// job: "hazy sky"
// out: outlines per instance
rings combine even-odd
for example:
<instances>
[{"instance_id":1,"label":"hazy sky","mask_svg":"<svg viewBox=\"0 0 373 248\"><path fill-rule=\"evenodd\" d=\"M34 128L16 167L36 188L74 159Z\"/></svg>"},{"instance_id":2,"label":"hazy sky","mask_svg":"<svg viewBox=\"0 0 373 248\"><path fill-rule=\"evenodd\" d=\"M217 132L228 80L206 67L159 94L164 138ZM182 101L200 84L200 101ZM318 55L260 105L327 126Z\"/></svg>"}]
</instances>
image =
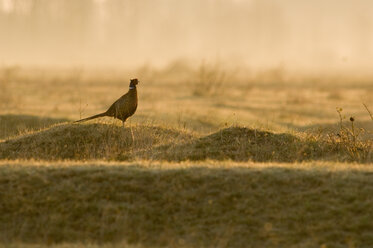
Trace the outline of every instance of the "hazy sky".
<instances>
[{"instance_id":1,"label":"hazy sky","mask_svg":"<svg viewBox=\"0 0 373 248\"><path fill-rule=\"evenodd\" d=\"M184 58L196 61L205 60L220 60L257 67L282 65L291 68L314 69L362 69L369 70L373 56L373 1L369 0L199 0L45 0L0 0L0 65L19 64L44 65L106 65L123 66L149 64L165 64L176 59Z\"/></svg>"}]
</instances>

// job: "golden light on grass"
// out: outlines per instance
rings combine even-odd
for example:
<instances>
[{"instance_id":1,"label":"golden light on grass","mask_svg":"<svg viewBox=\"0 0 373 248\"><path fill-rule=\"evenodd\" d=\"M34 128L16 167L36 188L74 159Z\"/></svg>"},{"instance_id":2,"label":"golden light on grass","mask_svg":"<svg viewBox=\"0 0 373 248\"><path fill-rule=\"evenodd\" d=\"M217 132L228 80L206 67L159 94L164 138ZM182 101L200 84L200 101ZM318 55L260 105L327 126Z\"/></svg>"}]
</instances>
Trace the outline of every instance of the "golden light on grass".
<instances>
[{"instance_id":1,"label":"golden light on grass","mask_svg":"<svg viewBox=\"0 0 373 248\"><path fill-rule=\"evenodd\" d=\"M363 0L317 1L227 0L221 1L183 0L122 0L72 1L0 0L0 198L0 247L77 247L140 247L371 247L373 243L373 137L373 74L371 70L372 44L372 3ZM102 112L127 91L129 78L140 78L137 112L124 123L107 116L78 125L72 121Z\"/></svg>"},{"instance_id":2,"label":"golden light on grass","mask_svg":"<svg viewBox=\"0 0 373 248\"><path fill-rule=\"evenodd\" d=\"M287 246L297 242L315 245L320 243L345 245L347 235L357 246L372 242L371 229L371 210L372 179L371 166L329 163L289 164L268 163L264 164L247 163L230 166L231 162L210 162L177 164L152 164L146 161L119 164L102 162L86 163L70 163L57 162L55 166L47 162L39 163L20 161L15 163L3 161L0 168L0 185L3 202L1 206L2 222L1 240L11 242L25 244L30 243L51 244L65 243L79 245L94 243L104 244L110 242L115 247L119 247L123 242L142 247L155 246L170 246L181 243L187 247L199 247L221 242L234 247L249 243L255 246L277 247L278 245Z\"/></svg>"},{"instance_id":3,"label":"golden light on grass","mask_svg":"<svg viewBox=\"0 0 373 248\"><path fill-rule=\"evenodd\" d=\"M225 128L215 133L203 137L181 129L171 129L163 126L145 125L138 125L123 127L113 124L86 124L82 125L65 123L51 128L17 137L0 143L0 159L35 159L52 161L59 160L93 160L97 159L106 160L129 160L144 159L168 161L202 161L208 159L216 160L255 161L297 162L314 160L329 161L345 161L367 163L372 163L373 159L371 151L372 144L371 140L363 140L355 133L354 126L350 129L342 128L340 132L341 142L329 135L319 136L311 135L303 136L272 132L235 126Z\"/></svg>"},{"instance_id":4,"label":"golden light on grass","mask_svg":"<svg viewBox=\"0 0 373 248\"><path fill-rule=\"evenodd\" d=\"M123 247L181 246L186 247L223 246L240 247L249 243L259 247L341 245L363 246L372 242L372 236L366 231L372 229L371 203L372 141L372 121L356 95L369 95L370 89L368 81L361 83L359 90L351 89L348 81L337 81L328 87L322 81L310 86L306 75L300 83L291 76L283 77L281 84L272 83L273 76L233 74L232 81L222 80L205 94L196 94L197 84L192 81L201 69L179 65L177 75L170 69L140 68L138 72L147 79L139 92L139 110L122 128L120 121L105 118L80 125L72 124L71 120L87 116L106 108L127 86L127 72L81 70L78 77L75 70L60 70L43 72L21 68L6 74L7 105L3 105L0 126L0 151L1 243L11 247L50 247ZM338 85L338 91L343 90L343 103L330 96ZM214 77L221 74L213 67L203 69ZM209 84L209 77L200 77L199 85ZM345 114L354 115L353 120L346 119ZM23 95L26 91L34 94Z\"/></svg>"}]
</instances>

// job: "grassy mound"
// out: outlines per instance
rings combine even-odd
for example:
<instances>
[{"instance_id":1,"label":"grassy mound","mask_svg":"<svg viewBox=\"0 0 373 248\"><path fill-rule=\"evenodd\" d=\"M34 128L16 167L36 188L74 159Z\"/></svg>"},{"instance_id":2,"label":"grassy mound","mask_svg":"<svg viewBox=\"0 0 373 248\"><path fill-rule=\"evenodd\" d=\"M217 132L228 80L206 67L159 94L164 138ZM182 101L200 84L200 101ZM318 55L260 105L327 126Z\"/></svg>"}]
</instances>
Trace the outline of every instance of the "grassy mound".
<instances>
[{"instance_id":1,"label":"grassy mound","mask_svg":"<svg viewBox=\"0 0 373 248\"><path fill-rule=\"evenodd\" d=\"M67 119L60 119L41 117L37 116L25 115L12 115L0 115L0 139L2 139L13 136L18 135L23 132L27 131L36 130L48 127L54 124L60 123L68 121Z\"/></svg>"},{"instance_id":2,"label":"grassy mound","mask_svg":"<svg viewBox=\"0 0 373 248\"><path fill-rule=\"evenodd\" d=\"M162 167L150 167L133 164L122 165L64 164L58 166L28 165L12 165L8 166L3 164L0 168L0 243L14 242L40 244L67 243L111 243L122 242L149 247L248 247L298 247L369 247L373 242L373 197L373 171L363 167L348 170L351 165L340 164L332 169L328 169L328 165L318 166L314 164L295 166L267 165L263 164L224 168L217 165L201 167L173 165Z\"/></svg>"},{"instance_id":3,"label":"grassy mound","mask_svg":"<svg viewBox=\"0 0 373 248\"><path fill-rule=\"evenodd\" d=\"M301 157L299 154L306 152L300 139L290 134L279 134L240 127L231 127L212 134L208 136L197 139L190 143L172 147L168 149L164 146L165 152L158 153L163 159L176 160L200 160L211 159L224 160L229 159L237 161L245 161L249 160L258 161L279 161L286 162L293 161Z\"/></svg>"},{"instance_id":4,"label":"grassy mound","mask_svg":"<svg viewBox=\"0 0 373 248\"><path fill-rule=\"evenodd\" d=\"M191 135L180 131L154 126L137 126L124 128L120 126L104 124L68 124L57 126L41 131L26 135L0 143L0 158L5 159L32 159L55 160L63 160L67 159L78 160L96 159L115 160L124 160L131 159L134 152L140 154L147 151L156 145L175 142L175 140L187 140L191 138Z\"/></svg>"},{"instance_id":5,"label":"grassy mound","mask_svg":"<svg viewBox=\"0 0 373 248\"><path fill-rule=\"evenodd\" d=\"M170 129L159 126L151 126L137 125L124 128L113 124L67 124L53 127L42 131L36 132L0 143L0 159L82 160L126 160L141 159L174 161L197 160L219 160L252 161L267 162L265 161L288 162L318 160L347 161L355 161L363 163L368 163L373 161L372 143L357 142L347 141L343 139L328 139L313 136L301 138L291 134L283 133L275 133L241 127L230 127L204 137L199 138L182 130Z\"/></svg>"},{"instance_id":6,"label":"grassy mound","mask_svg":"<svg viewBox=\"0 0 373 248\"><path fill-rule=\"evenodd\" d=\"M278 134L266 131L263 131L241 127L230 127L202 138L196 139L188 143L184 144L169 146L167 145L159 147L154 153L157 158L171 161L196 160L204 160L209 159L216 160L253 161L266 162L266 161L289 162L317 160L348 161L355 161L368 163L373 161L372 144L363 142L349 143L344 143L339 140L326 139L322 137L310 136L301 138L291 134L283 133Z\"/></svg>"}]
</instances>

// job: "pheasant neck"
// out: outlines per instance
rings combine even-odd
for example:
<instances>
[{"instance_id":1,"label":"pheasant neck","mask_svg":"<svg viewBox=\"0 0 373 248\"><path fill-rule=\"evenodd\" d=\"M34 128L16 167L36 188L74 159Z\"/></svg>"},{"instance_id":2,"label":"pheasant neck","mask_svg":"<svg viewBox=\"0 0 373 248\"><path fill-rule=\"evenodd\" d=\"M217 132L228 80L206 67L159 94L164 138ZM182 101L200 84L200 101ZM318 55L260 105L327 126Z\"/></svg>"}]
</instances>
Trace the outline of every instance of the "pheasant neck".
<instances>
[{"instance_id":1,"label":"pheasant neck","mask_svg":"<svg viewBox=\"0 0 373 248\"><path fill-rule=\"evenodd\" d=\"M129 89L131 90L136 89L136 86L130 86Z\"/></svg>"}]
</instances>

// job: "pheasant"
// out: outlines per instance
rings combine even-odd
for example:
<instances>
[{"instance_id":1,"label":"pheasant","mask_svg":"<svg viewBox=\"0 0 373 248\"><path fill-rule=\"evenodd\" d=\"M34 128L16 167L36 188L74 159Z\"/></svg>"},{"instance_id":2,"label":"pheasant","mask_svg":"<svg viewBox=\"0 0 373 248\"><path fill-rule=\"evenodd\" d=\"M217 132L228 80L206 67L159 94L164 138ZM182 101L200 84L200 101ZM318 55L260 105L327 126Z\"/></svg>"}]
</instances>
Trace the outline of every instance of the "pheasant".
<instances>
[{"instance_id":1,"label":"pheasant","mask_svg":"<svg viewBox=\"0 0 373 248\"><path fill-rule=\"evenodd\" d=\"M124 127L124 123L127 119L128 118L134 114L137 108L138 101L136 85L139 83L138 79L132 79L130 80L129 91L113 103L107 111L90 117L75 121L75 123L80 122L86 121L105 116L112 117L122 120Z\"/></svg>"}]
</instances>

